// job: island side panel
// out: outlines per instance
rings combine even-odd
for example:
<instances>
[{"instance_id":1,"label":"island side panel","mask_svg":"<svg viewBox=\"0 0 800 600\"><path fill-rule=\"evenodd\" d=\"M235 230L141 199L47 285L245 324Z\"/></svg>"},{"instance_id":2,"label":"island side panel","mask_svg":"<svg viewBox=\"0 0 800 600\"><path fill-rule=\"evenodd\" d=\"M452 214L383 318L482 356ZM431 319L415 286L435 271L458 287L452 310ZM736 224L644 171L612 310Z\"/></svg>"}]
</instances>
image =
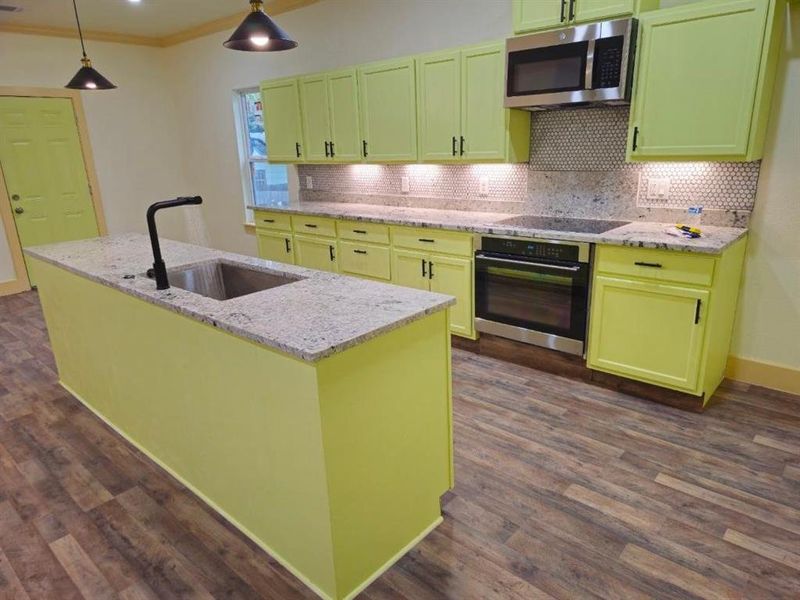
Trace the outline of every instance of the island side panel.
<instances>
[{"instance_id":1,"label":"island side panel","mask_svg":"<svg viewBox=\"0 0 800 600\"><path fill-rule=\"evenodd\" d=\"M218 510L323 597L335 598L332 541L315 366L257 345L178 314L39 261L32 261L62 384L114 428Z\"/></svg>"},{"instance_id":2,"label":"island side panel","mask_svg":"<svg viewBox=\"0 0 800 600\"><path fill-rule=\"evenodd\" d=\"M452 428L450 342L447 311L441 311L321 361L318 372L324 445L329 487L338 598L351 598L400 557L441 521L440 497L452 486Z\"/></svg>"}]
</instances>

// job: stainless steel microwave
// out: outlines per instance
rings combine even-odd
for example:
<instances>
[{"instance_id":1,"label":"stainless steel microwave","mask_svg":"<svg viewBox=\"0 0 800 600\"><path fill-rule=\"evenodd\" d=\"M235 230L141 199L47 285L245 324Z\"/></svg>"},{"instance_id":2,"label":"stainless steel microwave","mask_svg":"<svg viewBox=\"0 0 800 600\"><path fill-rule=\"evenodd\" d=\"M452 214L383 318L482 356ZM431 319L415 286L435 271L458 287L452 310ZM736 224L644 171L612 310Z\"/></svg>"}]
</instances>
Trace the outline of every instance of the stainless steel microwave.
<instances>
[{"instance_id":1,"label":"stainless steel microwave","mask_svg":"<svg viewBox=\"0 0 800 600\"><path fill-rule=\"evenodd\" d=\"M625 104L630 100L637 22L634 18L587 24L565 29L511 38L506 41L506 74L505 107L538 110L564 105L607 103Z\"/></svg>"}]
</instances>

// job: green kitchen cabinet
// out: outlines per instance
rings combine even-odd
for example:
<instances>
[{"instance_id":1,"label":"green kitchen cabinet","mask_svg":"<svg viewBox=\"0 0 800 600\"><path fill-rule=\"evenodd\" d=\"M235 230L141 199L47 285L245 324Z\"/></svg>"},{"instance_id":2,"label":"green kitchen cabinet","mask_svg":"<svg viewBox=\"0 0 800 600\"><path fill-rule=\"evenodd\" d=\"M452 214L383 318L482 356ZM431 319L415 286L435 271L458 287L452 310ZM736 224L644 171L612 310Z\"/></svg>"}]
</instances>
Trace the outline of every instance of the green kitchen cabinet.
<instances>
[{"instance_id":1,"label":"green kitchen cabinet","mask_svg":"<svg viewBox=\"0 0 800 600\"><path fill-rule=\"evenodd\" d=\"M398 285L424 290L430 290L430 285L427 268L428 254L425 253L399 249L393 249L392 254L392 282Z\"/></svg>"},{"instance_id":2,"label":"green kitchen cabinet","mask_svg":"<svg viewBox=\"0 0 800 600\"><path fill-rule=\"evenodd\" d=\"M329 106L326 76L323 74L299 78L299 84L302 120L304 136L304 154L307 162L324 162L330 158L329 146L331 137L330 132Z\"/></svg>"},{"instance_id":3,"label":"green kitchen cabinet","mask_svg":"<svg viewBox=\"0 0 800 600\"><path fill-rule=\"evenodd\" d=\"M397 60L362 66L358 68L358 81L360 105L360 120L362 136L362 158L368 162L415 162L417 158L417 145L415 67L413 58Z\"/></svg>"},{"instance_id":4,"label":"green kitchen cabinet","mask_svg":"<svg viewBox=\"0 0 800 600\"><path fill-rule=\"evenodd\" d=\"M512 0L513 29L516 34L561 27L573 24L600 21L634 15L647 11L658 9L661 0Z\"/></svg>"},{"instance_id":5,"label":"green kitchen cabinet","mask_svg":"<svg viewBox=\"0 0 800 600\"><path fill-rule=\"evenodd\" d=\"M347 69L327 74L327 91L330 113L331 148L332 160L336 162L359 162L361 158L361 138L359 120L359 113L357 75L356 69Z\"/></svg>"},{"instance_id":6,"label":"green kitchen cabinet","mask_svg":"<svg viewBox=\"0 0 800 600\"><path fill-rule=\"evenodd\" d=\"M296 264L307 268L333 272L339 272L337 257L337 247L336 240L319 236L295 235L294 238Z\"/></svg>"},{"instance_id":7,"label":"green kitchen cabinet","mask_svg":"<svg viewBox=\"0 0 800 600\"><path fill-rule=\"evenodd\" d=\"M466 337L474 337L474 285L473 260L441 255L430 255L428 267L430 282L430 291L454 296L457 300L457 304L450 309L450 331Z\"/></svg>"},{"instance_id":8,"label":"green kitchen cabinet","mask_svg":"<svg viewBox=\"0 0 800 600\"><path fill-rule=\"evenodd\" d=\"M648 13L640 19L639 54L628 140L628 160L702 160L749 161L761 158L770 100L781 36L785 2L781 0L711 0Z\"/></svg>"},{"instance_id":9,"label":"green kitchen cabinet","mask_svg":"<svg viewBox=\"0 0 800 600\"><path fill-rule=\"evenodd\" d=\"M522 33L557 27L565 23L567 18L566 3L562 0L512 0L513 28L515 33Z\"/></svg>"},{"instance_id":10,"label":"green kitchen cabinet","mask_svg":"<svg viewBox=\"0 0 800 600\"><path fill-rule=\"evenodd\" d=\"M297 78L292 78L261 83L261 92L264 109L264 124L270 162L301 162L305 160L303 144L303 135L299 87Z\"/></svg>"},{"instance_id":11,"label":"green kitchen cabinet","mask_svg":"<svg viewBox=\"0 0 800 600\"><path fill-rule=\"evenodd\" d=\"M260 258L288 264L295 264L293 242L291 233L272 231L257 229L256 234L258 246L258 254Z\"/></svg>"},{"instance_id":12,"label":"green kitchen cabinet","mask_svg":"<svg viewBox=\"0 0 800 600\"><path fill-rule=\"evenodd\" d=\"M460 161L461 115L461 53L456 51L426 55L417 59L417 96L419 151L419 159L423 161L438 162Z\"/></svg>"}]
</instances>

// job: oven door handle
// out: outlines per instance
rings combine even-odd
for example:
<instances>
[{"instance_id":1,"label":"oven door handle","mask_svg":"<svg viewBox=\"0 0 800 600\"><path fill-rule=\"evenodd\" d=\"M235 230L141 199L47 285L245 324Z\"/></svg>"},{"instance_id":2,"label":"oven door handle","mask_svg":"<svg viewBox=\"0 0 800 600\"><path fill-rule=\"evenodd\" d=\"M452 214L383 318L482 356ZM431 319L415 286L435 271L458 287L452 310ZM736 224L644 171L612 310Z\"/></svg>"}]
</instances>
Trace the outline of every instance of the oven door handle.
<instances>
[{"instance_id":1,"label":"oven door handle","mask_svg":"<svg viewBox=\"0 0 800 600\"><path fill-rule=\"evenodd\" d=\"M477 254L476 257L483 260L511 264L515 264L549 269L563 271L576 272L580 270L581 266L567 266L533 262L529 261L508 259L493 257L482 254Z\"/></svg>"}]
</instances>

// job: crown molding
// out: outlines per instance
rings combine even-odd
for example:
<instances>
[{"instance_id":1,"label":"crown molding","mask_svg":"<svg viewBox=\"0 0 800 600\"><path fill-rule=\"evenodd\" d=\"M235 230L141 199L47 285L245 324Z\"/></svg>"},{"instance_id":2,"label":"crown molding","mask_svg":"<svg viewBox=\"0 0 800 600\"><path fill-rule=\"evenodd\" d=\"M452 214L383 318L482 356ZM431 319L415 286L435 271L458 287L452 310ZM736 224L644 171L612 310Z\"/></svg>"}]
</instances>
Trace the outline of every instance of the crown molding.
<instances>
[{"instance_id":1,"label":"crown molding","mask_svg":"<svg viewBox=\"0 0 800 600\"><path fill-rule=\"evenodd\" d=\"M84 31L84 38L89 40L163 48L176 45L235 27L240 23L246 13L242 12L207 22L176 33L161 37L146 36L100 31ZM73 28L63 28L57 27L6 23L0 25L0 32L67 38L77 38L77 31ZM321 0L272 0L267 7L270 15L278 15L319 2Z\"/></svg>"}]
</instances>

